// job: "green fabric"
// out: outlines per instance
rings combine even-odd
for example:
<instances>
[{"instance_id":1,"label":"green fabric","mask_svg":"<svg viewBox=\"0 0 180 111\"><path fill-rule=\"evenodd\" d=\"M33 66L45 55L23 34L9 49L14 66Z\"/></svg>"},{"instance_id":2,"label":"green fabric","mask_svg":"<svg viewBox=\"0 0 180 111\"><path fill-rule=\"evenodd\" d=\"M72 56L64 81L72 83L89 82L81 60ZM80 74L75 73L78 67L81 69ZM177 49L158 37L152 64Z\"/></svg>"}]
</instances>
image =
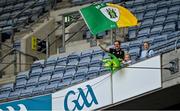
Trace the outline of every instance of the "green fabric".
<instances>
[{"instance_id":1,"label":"green fabric","mask_svg":"<svg viewBox=\"0 0 180 111\"><path fill-rule=\"evenodd\" d=\"M102 60L104 64L104 67L108 69L112 72L112 74L116 72L117 70L121 69L122 60L118 59L117 57L110 53L107 54L110 56L110 59L104 59Z\"/></svg>"},{"instance_id":2,"label":"green fabric","mask_svg":"<svg viewBox=\"0 0 180 111\"><path fill-rule=\"evenodd\" d=\"M94 4L84 8L80 9L80 12L86 23L92 34L95 35L98 33L102 32L106 30L113 29L111 28L116 28L118 27L116 23L117 22L114 22L110 20L103 14L102 13L100 10L101 8L106 7L106 4L104 3L100 4Z\"/></svg>"}]
</instances>

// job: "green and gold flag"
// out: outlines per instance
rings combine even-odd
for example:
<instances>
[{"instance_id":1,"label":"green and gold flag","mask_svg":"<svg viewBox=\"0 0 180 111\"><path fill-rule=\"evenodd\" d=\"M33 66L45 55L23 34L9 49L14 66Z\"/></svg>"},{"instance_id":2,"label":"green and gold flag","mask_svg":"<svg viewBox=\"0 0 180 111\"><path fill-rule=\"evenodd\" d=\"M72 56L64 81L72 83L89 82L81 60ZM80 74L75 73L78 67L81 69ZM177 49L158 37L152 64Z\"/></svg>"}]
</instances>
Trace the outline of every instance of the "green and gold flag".
<instances>
[{"instance_id":1,"label":"green and gold flag","mask_svg":"<svg viewBox=\"0 0 180 111\"><path fill-rule=\"evenodd\" d=\"M99 4L93 4L87 7L80 9L80 12L88 27L93 35L97 35L96 34L104 31L107 30L115 28L122 27L136 26L138 24L137 19L129 10L121 6L115 4L107 3L103 3Z\"/></svg>"}]
</instances>

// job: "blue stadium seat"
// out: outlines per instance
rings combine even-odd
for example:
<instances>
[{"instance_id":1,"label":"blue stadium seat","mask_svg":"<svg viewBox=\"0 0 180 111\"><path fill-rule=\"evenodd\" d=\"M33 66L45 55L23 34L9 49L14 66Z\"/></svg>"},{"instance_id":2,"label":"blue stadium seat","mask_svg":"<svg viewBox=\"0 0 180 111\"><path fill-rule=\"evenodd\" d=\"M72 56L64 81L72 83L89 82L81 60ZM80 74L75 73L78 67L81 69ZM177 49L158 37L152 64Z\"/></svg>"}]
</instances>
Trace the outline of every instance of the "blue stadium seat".
<instances>
[{"instance_id":1,"label":"blue stadium seat","mask_svg":"<svg viewBox=\"0 0 180 111\"><path fill-rule=\"evenodd\" d=\"M37 69L32 69L30 75L31 76L35 75L39 75L43 70L43 68L35 68Z\"/></svg>"},{"instance_id":2,"label":"blue stadium seat","mask_svg":"<svg viewBox=\"0 0 180 111\"><path fill-rule=\"evenodd\" d=\"M151 10L147 12L146 12L144 16L144 19L153 18L154 18L154 17L156 14L156 10Z\"/></svg>"},{"instance_id":3,"label":"blue stadium seat","mask_svg":"<svg viewBox=\"0 0 180 111\"><path fill-rule=\"evenodd\" d=\"M139 40L137 41L131 41L129 45L129 49L131 49L131 50L135 48L139 48L141 46L142 42L143 41Z\"/></svg>"},{"instance_id":4,"label":"blue stadium seat","mask_svg":"<svg viewBox=\"0 0 180 111\"><path fill-rule=\"evenodd\" d=\"M153 26L151 30L151 35L160 34L163 29L163 26L161 25L155 25L157 26Z\"/></svg>"},{"instance_id":5,"label":"blue stadium seat","mask_svg":"<svg viewBox=\"0 0 180 111\"><path fill-rule=\"evenodd\" d=\"M62 82L59 83L57 87L57 89L61 89L66 87L70 85L72 80L73 80L73 77L68 77L66 78L67 77L63 78Z\"/></svg>"},{"instance_id":6,"label":"blue stadium seat","mask_svg":"<svg viewBox=\"0 0 180 111\"><path fill-rule=\"evenodd\" d=\"M66 66L67 62L67 57L64 57L60 58L57 60L56 67L59 66Z\"/></svg>"},{"instance_id":7,"label":"blue stadium seat","mask_svg":"<svg viewBox=\"0 0 180 111\"><path fill-rule=\"evenodd\" d=\"M0 17L0 21L7 20L10 18L10 13L4 13L6 14L2 14Z\"/></svg>"},{"instance_id":8,"label":"blue stadium seat","mask_svg":"<svg viewBox=\"0 0 180 111\"><path fill-rule=\"evenodd\" d=\"M27 82L27 78L16 78L16 80L15 87L18 88L24 88L25 87Z\"/></svg>"},{"instance_id":9,"label":"blue stadium seat","mask_svg":"<svg viewBox=\"0 0 180 111\"><path fill-rule=\"evenodd\" d=\"M38 84L46 83L50 83L49 82L51 78L51 73L46 73L44 74L39 77Z\"/></svg>"},{"instance_id":10,"label":"blue stadium seat","mask_svg":"<svg viewBox=\"0 0 180 111\"><path fill-rule=\"evenodd\" d=\"M165 21L166 23L170 22L174 22L178 20L178 14L168 14L166 20Z\"/></svg>"},{"instance_id":11,"label":"blue stadium seat","mask_svg":"<svg viewBox=\"0 0 180 111\"><path fill-rule=\"evenodd\" d=\"M144 13L136 13L135 16L136 16L138 20L143 20L144 16Z\"/></svg>"},{"instance_id":12,"label":"blue stadium seat","mask_svg":"<svg viewBox=\"0 0 180 111\"><path fill-rule=\"evenodd\" d=\"M148 37L148 36L150 33L150 27L146 27L146 28L141 29L138 33L137 37L145 37L143 36L147 37Z\"/></svg>"},{"instance_id":13,"label":"blue stadium seat","mask_svg":"<svg viewBox=\"0 0 180 111\"><path fill-rule=\"evenodd\" d=\"M99 71L99 75L103 75L109 73L111 73L109 69L102 67L101 68Z\"/></svg>"},{"instance_id":14,"label":"blue stadium seat","mask_svg":"<svg viewBox=\"0 0 180 111\"><path fill-rule=\"evenodd\" d=\"M136 38L136 35L137 31L136 30L132 30L128 32L128 36L130 40L132 40Z\"/></svg>"},{"instance_id":15,"label":"blue stadium seat","mask_svg":"<svg viewBox=\"0 0 180 111\"><path fill-rule=\"evenodd\" d=\"M24 88L19 88L15 89L12 93L11 91L8 97L8 99L15 99L19 98L22 91L24 91Z\"/></svg>"},{"instance_id":16,"label":"blue stadium seat","mask_svg":"<svg viewBox=\"0 0 180 111\"><path fill-rule=\"evenodd\" d=\"M148 11L152 10L156 10L157 8L157 4L153 3L148 3L147 6L146 10ZM147 0L149 1L151 0Z\"/></svg>"},{"instance_id":17,"label":"blue stadium seat","mask_svg":"<svg viewBox=\"0 0 180 111\"><path fill-rule=\"evenodd\" d=\"M158 44L159 42L163 42L167 40L167 35L163 35L155 37L152 44Z\"/></svg>"},{"instance_id":18,"label":"blue stadium seat","mask_svg":"<svg viewBox=\"0 0 180 111\"><path fill-rule=\"evenodd\" d=\"M143 20L143 22L141 24L141 28L147 27L151 27L151 26L153 23L153 19L147 19Z\"/></svg>"},{"instance_id":19,"label":"blue stadium seat","mask_svg":"<svg viewBox=\"0 0 180 111\"><path fill-rule=\"evenodd\" d=\"M35 86L33 85L31 86L25 87L27 88L23 90L20 95L22 97L27 97L32 96L32 91L34 90Z\"/></svg>"},{"instance_id":20,"label":"blue stadium seat","mask_svg":"<svg viewBox=\"0 0 180 111\"><path fill-rule=\"evenodd\" d=\"M76 67L70 67L72 68L67 68L63 76L63 78L72 77L75 75L76 71Z\"/></svg>"},{"instance_id":21,"label":"blue stadium seat","mask_svg":"<svg viewBox=\"0 0 180 111\"><path fill-rule=\"evenodd\" d=\"M35 75L37 76L33 76L29 78L26 84L26 86L38 85L36 84L38 84L39 76L40 75Z\"/></svg>"},{"instance_id":22,"label":"blue stadium seat","mask_svg":"<svg viewBox=\"0 0 180 111\"><path fill-rule=\"evenodd\" d=\"M171 6L172 4L172 6L175 5L180 5L180 1L178 0L172 0Z\"/></svg>"},{"instance_id":23,"label":"blue stadium seat","mask_svg":"<svg viewBox=\"0 0 180 111\"><path fill-rule=\"evenodd\" d=\"M81 82L85 80L85 75L75 75L74 79L71 81L71 84L76 84Z\"/></svg>"},{"instance_id":24,"label":"blue stadium seat","mask_svg":"<svg viewBox=\"0 0 180 111\"><path fill-rule=\"evenodd\" d=\"M178 5L174 5L176 6L171 6L168 11L168 14L171 14L178 13L180 9L180 6Z\"/></svg>"},{"instance_id":25,"label":"blue stadium seat","mask_svg":"<svg viewBox=\"0 0 180 111\"><path fill-rule=\"evenodd\" d=\"M45 62L45 66L55 66L58 59L59 55L53 55L55 56L50 56Z\"/></svg>"},{"instance_id":26,"label":"blue stadium seat","mask_svg":"<svg viewBox=\"0 0 180 111\"><path fill-rule=\"evenodd\" d=\"M140 49L141 48L132 48L134 49L130 49L128 53L130 54L132 60L138 59L137 58L140 54L139 55Z\"/></svg>"},{"instance_id":27,"label":"blue stadium seat","mask_svg":"<svg viewBox=\"0 0 180 111\"><path fill-rule=\"evenodd\" d=\"M63 68L59 68L55 69L55 70L53 74L52 73L51 81L57 80L61 80L63 77L65 69Z\"/></svg>"},{"instance_id":28,"label":"blue stadium seat","mask_svg":"<svg viewBox=\"0 0 180 111\"><path fill-rule=\"evenodd\" d=\"M160 8L164 8L169 6L170 3L171 5L171 1L166 0L166 1L161 0L163 1L158 1L158 3L157 7Z\"/></svg>"},{"instance_id":29,"label":"blue stadium seat","mask_svg":"<svg viewBox=\"0 0 180 111\"><path fill-rule=\"evenodd\" d=\"M39 95L44 93L45 89L45 87L49 84L47 83L44 83L40 84L34 88L32 92L34 96L35 95Z\"/></svg>"},{"instance_id":30,"label":"blue stadium seat","mask_svg":"<svg viewBox=\"0 0 180 111\"><path fill-rule=\"evenodd\" d=\"M88 66L84 65L77 67L77 71L75 75L77 75L83 73L87 73L88 71Z\"/></svg>"},{"instance_id":31,"label":"blue stadium seat","mask_svg":"<svg viewBox=\"0 0 180 111\"><path fill-rule=\"evenodd\" d=\"M8 90L6 91L0 91L0 100L3 100L8 98L10 93L10 91Z\"/></svg>"},{"instance_id":32,"label":"blue stadium seat","mask_svg":"<svg viewBox=\"0 0 180 111\"><path fill-rule=\"evenodd\" d=\"M167 36L167 40L169 40L180 36L180 31L176 31L172 33Z\"/></svg>"},{"instance_id":33,"label":"blue stadium seat","mask_svg":"<svg viewBox=\"0 0 180 111\"><path fill-rule=\"evenodd\" d=\"M135 0L134 2L134 6L140 5L144 5L145 1L146 0Z\"/></svg>"},{"instance_id":34,"label":"blue stadium seat","mask_svg":"<svg viewBox=\"0 0 180 111\"><path fill-rule=\"evenodd\" d=\"M92 57L91 61L102 61L103 57L103 55L101 54L93 54Z\"/></svg>"},{"instance_id":35,"label":"blue stadium seat","mask_svg":"<svg viewBox=\"0 0 180 111\"><path fill-rule=\"evenodd\" d=\"M127 1L126 3L125 1L125 6L129 8L130 7L132 7L134 3L134 1Z\"/></svg>"},{"instance_id":36,"label":"blue stadium seat","mask_svg":"<svg viewBox=\"0 0 180 111\"><path fill-rule=\"evenodd\" d=\"M160 17L156 17L154 21L154 25L163 25L165 21L166 17L164 16L158 16Z\"/></svg>"},{"instance_id":37,"label":"blue stadium seat","mask_svg":"<svg viewBox=\"0 0 180 111\"><path fill-rule=\"evenodd\" d=\"M14 91L14 83L8 83L10 84L5 84L0 87L0 91L2 92L3 91Z\"/></svg>"},{"instance_id":38,"label":"blue stadium seat","mask_svg":"<svg viewBox=\"0 0 180 111\"><path fill-rule=\"evenodd\" d=\"M164 16L167 15L168 9L169 8L161 8L157 10L156 17L160 16Z\"/></svg>"},{"instance_id":39,"label":"blue stadium seat","mask_svg":"<svg viewBox=\"0 0 180 111\"><path fill-rule=\"evenodd\" d=\"M32 69L36 67L44 67L44 64L45 60L37 60L39 61L35 61L31 66Z\"/></svg>"},{"instance_id":40,"label":"blue stadium seat","mask_svg":"<svg viewBox=\"0 0 180 111\"><path fill-rule=\"evenodd\" d=\"M13 5L9 5L5 7L4 6L3 12L6 13L11 12L13 8Z\"/></svg>"},{"instance_id":41,"label":"blue stadium seat","mask_svg":"<svg viewBox=\"0 0 180 111\"><path fill-rule=\"evenodd\" d=\"M92 71L87 71L89 72L85 75L86 77L86 79L92 79L98 76L99 72L99 70L90 70ZM100 69L100 68L99 67L99 69Z\"/></svg>"},{"instance_id":42,"label":"blue stadium seat","mask_svg":"<svg viewBox=\"0 0 180 111\"><path fill-rule=\"evenodd\" d=\"M54 66L50 66L44 67L43 72L45 72L54 71L55 67L55 64Z\"/></svg>"},{"instance_id":43,"label":"blue stadium seat","mask_svg":"<svg viewBox=\"0 0 180 111\"><path fill-rule=\"evenodd\" d=\"M91 60L90 56L83 56L85 57L80 57L79 65L88 64Z\"/></svg>"},{"instance_id":44,"label":"blue stadium seat","mask_svg":"<svg viewBox=\"0 0 180 111\"><path fill-rule=\"evenodd\" d=\"M24 8L24 3L20 3L15 5L14 6L12 10L14 11L21 10Z\"/></svg>"},{"instance_id":45,"label":"blue stadium seat","mask_svg":"<svg viewBox=\"0 0 180 111\"><path fill-rule=\"evenodd\" d=\"M175 30L175 26L177 25L173 22L172 22L165 24L165 25L163 29L163 32L168 32L169 31L174 32Z\"/></svg>"},{"instance_id":46,"label":"blue stadium seat","mask_svg":"<svg viewBox=\"0 0 180 111\"><path fill-rule=\"evenodd\" d=\"M135 12L138 13L145 12L146 10L146 6L140 6L136 8Z\"/></svg>"},{"instance_id":47,"label":"blue stadium seat","mask_svg":"<svg viewBox=\"0 0 180 111\"><path fill-rule=\"evenodd\" d=\"M122 50L127 51L129 50L129 42L124 42L120 44L122 45L121 46Z\"/></svg>"},{"instance_id":48,"label":"blue stadium seat","mask_svg":"<svg viewBox=\"0 0 180 111\"><path fill-rule=\"evenodd\" d=\"M56 91L57 87L60 82L61 81L51 81L50 84L48 84L45 88L45 92L48 93Z\"/></svg>"}]
</instances>

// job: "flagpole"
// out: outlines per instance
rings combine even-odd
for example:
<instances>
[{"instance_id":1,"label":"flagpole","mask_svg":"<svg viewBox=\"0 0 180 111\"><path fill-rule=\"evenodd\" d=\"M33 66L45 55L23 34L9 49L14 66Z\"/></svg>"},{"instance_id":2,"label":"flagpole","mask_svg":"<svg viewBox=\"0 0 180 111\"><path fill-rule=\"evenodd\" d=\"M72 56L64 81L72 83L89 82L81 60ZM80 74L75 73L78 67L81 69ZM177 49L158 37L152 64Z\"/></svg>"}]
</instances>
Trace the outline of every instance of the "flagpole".
<instances>
[{"instance_id":1,"label":"flagpole","mask_svg":"<svg viewBox=\"0 0 180 111\"><path fill-rule=\"evenodd\" d=\"M113 30L111 28L110 32L111 42L111 46L113 43Z\"/></svg>"}]
</instances>

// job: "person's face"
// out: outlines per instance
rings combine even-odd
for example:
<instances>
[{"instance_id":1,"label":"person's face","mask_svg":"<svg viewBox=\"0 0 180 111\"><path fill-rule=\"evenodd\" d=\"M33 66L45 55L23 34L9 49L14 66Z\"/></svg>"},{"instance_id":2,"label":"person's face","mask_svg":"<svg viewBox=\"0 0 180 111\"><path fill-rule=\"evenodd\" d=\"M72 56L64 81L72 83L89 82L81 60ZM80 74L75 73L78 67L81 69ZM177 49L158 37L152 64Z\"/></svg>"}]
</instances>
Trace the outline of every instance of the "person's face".
<instances>
[{"instance_id":1,"label":"person's face","mask_svg":"<svg viewBox=\"0 0 180 111\"><path fill-rule=\"evenodd\" d=\"M119 42L115 42L114 45L115 49L120 49L120 45Z\"/></svg>"},{"instance_id":2,"label":"person's face","mask_svg":"<svg viewBox=\"0 0 180 111\"><path fill-rule=\"evenodd\" d=\"M130 60L130 56L129 55L125 55L124 60L126 61Z\"/></svg>"},{"instance_id":3,"label":"person's face","mask_svg":"<svg viewBox=\"0 0 180 111\"><path fill-rule=\"evenodd\" d=\"M148 43L144 43L144 44L143 46L146 51L147 49L148 51L149 47Z\"/></svg>"}]
</instances>

